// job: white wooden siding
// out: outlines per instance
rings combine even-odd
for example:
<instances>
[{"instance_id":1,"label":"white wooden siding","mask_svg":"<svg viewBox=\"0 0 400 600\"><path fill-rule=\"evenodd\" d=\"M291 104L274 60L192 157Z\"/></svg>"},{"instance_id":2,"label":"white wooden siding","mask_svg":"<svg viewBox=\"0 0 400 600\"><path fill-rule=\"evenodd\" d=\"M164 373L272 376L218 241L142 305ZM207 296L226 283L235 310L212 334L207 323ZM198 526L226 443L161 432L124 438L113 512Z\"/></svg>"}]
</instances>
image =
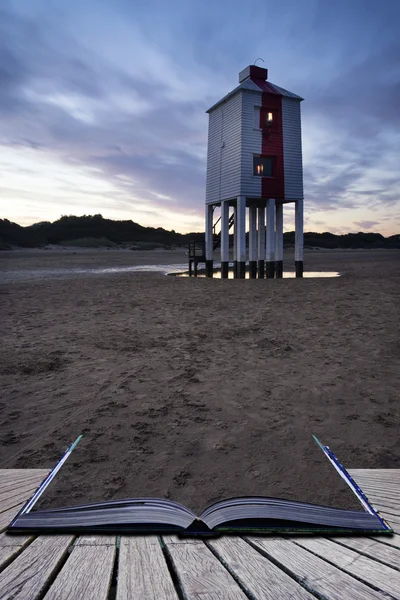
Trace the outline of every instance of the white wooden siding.
<instances>
[{"instance_id":1,"label":"white wooden siding","mask_svg":"<svg viewBox=\"0 0 400 600\"><path fill-rule=\"evenodd\" d=\"M262 94L261 89L259 92L247 90L242 92L242 117L241 121L242 127L241 142L242 140L241 153L241 182L239 194L248 197L261 198L261 177L257 177L253 176L253 158L254 154L261 154L262 144L262 130L254 128L254 118L255 106L261 107L262 103Z\"/></svg>"},{"instance_id":2,"label":"white wooden siding","mask_svg":"<svg viewBox=\"0 0 400 600\"><path fill-rule=\"evenodd\" d=\"M206 203L219 202L220 169L221 142L222 130L222 113L221 106L209 114L208 141L207 166L206 187Z\"/></svg>"},{"instance_id":3,"label":"white wooden siding","mask_svg":"<svg viewBox=\"0 0 400 600\"><path fill-rule=\"evenodd\" d=\"M303 179L302 156L301 125L301 116L300 101L287 97L282 97L282 115L283 133L284 155L285 200L290 200L303 199Z\"/></svg>"},{"instance_id":4,"label":"white wooden siding","mask_svg":"<svg viewBox=\"0 0 400 600\"><path fill-rule=\"evenodd\" d=\"M223 142L221 168L221 199L227 199L234 198L240 195L240 161L241 155L240 151L241 145L241 117L243 92L241 91L229 100L226 104L222 105L223 115Z\"/></svg>"},{"instance_id":5,"label":"white wooden siding","mask_svg":"<svg viewBox=\"0 0 400 600\"><path fill-rule=\"evenodd\" d=\"M255 129L259 129L260 127L260 116L261 106L254 106L254 127Z\"/></svg>"},{"instance_id":6,"label":"white wooden siding","mask_svg":"<svg viewBox=\"0 0 400 600\"><path fill-rule=\"evenodd\" d=\"M241 121L242 91L240 91L210 113L209 124L206 193L206 203L213 203L228 199L235 198L240 195L240 183L241 135Z\"/></svg>"}]
</instances>

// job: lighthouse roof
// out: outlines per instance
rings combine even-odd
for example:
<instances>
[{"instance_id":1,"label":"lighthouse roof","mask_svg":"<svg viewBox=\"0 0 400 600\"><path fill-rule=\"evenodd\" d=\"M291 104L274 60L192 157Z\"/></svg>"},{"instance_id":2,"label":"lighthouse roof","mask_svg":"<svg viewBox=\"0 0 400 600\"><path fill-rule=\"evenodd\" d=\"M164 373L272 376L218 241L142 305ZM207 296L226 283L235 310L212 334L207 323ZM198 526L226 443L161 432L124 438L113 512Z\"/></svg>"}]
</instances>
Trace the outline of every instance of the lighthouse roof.
<instances>
[{"instance_id":1,"label":"lighthouse roof","mask_svg":"<svg viewBox=\"0 0 400 600\"><path fill-rule=\"evenodd\" d=\"M292 98L302 102L303 98L281 87L266 80L268 75L267 69L263 69L252 65L242 71L239 75L239 85L207 110L206 112L209 113L242 90L249 90L262 93L263 92Z\"/></svg>"}]
</instances>

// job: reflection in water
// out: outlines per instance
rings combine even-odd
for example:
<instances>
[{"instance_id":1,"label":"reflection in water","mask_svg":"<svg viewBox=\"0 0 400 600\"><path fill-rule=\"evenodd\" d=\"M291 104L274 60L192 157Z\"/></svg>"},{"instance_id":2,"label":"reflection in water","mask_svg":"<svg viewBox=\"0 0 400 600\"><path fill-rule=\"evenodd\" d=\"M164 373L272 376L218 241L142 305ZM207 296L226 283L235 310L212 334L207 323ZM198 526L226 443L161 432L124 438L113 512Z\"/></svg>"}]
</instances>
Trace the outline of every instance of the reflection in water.
<instances>
[{"instance_id":1,"label":"reflection in water","mask_svg":"<svg viewBox=\"0 0 400 600\"><path fill-rule=\"evenodd\" d=\"M84 276L101 275L105 274L137 272L148 272L170 274L177 274L187 269L187 263L182 264L168 265L163 264L150 265L123 266L92 268L63 268L55 269L39 268L12 270L4 270L0 275L0 282L28 280L39 280L53 278L80 278Z\"/></svg>"},{"instance_id":2,"label":"reflection in water","mask_svg":"<svg viewBox=\"0 0 400 600\"><path fill-rule=\"evenodd\" d=\"M340 272L316 271L317 272L307 271L309 272L304 272L303 277L306 278L319 278L336 277L340 276ZM296 276L295 272L283 272L283 278L295 278ZM186 271L182 273L168 273L172 275L179 277L189 277L189 273L190 272ZM213 276L215 278L221 278L221 270L215 268ZM206 277L205 270L200 270L199 268L198 272L197 277ZM228 275L228 279L234 279L234 274L233 270L229 270ZM246 280L250 278L250 273L247 271L245 275Z\"/></svg>"},{"instance_id":3,"label":"reflection in water","mask_svg":"<svg viewBox=\"0 0 400 600\"><path fill-rule=\"evenodd\" d=\"M187 263L167 265L163 264L151 265L121 266L97 268L64 268L54 269L38 268L14 270L4 270L0 275L0 283L4 283L12 281L42 280L52 278L80 278L88 276L118 273L146 273L144 272L157 273L181 277L188 277ZM335 277L339 276L339 272L305 272L303 277ZM284 278L291 278L295 277L295 272L284 272ZM221 271L217 267L214 271L214 278L221 278ZM205 277L205 269L198 269L198 277ZM229 278L233 279L233 270L229 270ZM246 278L249 278L249 273L246 271Z\"/></svg>"}]
</instances>

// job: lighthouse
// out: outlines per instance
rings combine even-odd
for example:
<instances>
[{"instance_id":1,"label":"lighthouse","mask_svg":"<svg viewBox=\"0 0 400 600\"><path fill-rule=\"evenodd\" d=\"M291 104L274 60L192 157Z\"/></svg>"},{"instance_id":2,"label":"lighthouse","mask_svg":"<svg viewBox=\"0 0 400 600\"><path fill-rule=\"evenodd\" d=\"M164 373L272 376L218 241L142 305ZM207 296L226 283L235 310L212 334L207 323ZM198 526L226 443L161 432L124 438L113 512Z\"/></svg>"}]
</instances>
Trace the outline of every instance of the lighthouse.
<instances>
[{"instance_id":1,"label":"lighthouse","mask_svg":"<svg viewBox=\"0 0 400 600\"><path fill-rule=\"evenodd\" d=\"M239 73L239 85L208 109L209 118L206 193L206 221L205 254L207 276L213 276L213 259L215 246L220 245L221 261L221 277L228 277L229 256L229 236L233 229L234 238L233 257L235 277L245 278L247 260L250 277L283 277L283 204L293 203L295 212L295 268L297 277L303 276L303 183L301 125L301 97L268 81L268 70L251 64ZM214 210L220 206L221 214L219 235L215 235ZM248 257L247 252L247 228L248 232Z\"/></svg>"}]
</instances>

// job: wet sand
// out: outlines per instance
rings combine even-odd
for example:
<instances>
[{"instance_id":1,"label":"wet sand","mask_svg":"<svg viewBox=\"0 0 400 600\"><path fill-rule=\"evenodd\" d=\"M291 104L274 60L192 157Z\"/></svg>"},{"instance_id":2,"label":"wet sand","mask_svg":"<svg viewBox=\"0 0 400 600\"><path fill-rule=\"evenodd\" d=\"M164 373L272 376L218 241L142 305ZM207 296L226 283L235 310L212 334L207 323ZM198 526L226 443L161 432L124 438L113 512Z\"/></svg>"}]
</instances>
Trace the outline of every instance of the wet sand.
<instances>
[{"instance_id":1,"label":"wet sand","mask_svg":"<svg viewBox=\"0 0 400 600\"><path fill-rule=\"evenodd\" d=\"M41 278L36 270L93 269L106 267L185 263L185 252L69 251L20 251L0 253L1 285L1 379L0 468L51 467L69 442L83 431L85 437L44 497L41 507L143 495L169 497L198 510L211 502L231 495L260 494L346 507L359 507L312 440L315 433L349 467L400 467L399 421L400 357L399 327L400 251L307 251L305 269L341 271L341 278L323 279L246 281L173 278L157 273L60 274ZM31 277L17 275L31 271Z\"/></svg>"}]
</instances>

